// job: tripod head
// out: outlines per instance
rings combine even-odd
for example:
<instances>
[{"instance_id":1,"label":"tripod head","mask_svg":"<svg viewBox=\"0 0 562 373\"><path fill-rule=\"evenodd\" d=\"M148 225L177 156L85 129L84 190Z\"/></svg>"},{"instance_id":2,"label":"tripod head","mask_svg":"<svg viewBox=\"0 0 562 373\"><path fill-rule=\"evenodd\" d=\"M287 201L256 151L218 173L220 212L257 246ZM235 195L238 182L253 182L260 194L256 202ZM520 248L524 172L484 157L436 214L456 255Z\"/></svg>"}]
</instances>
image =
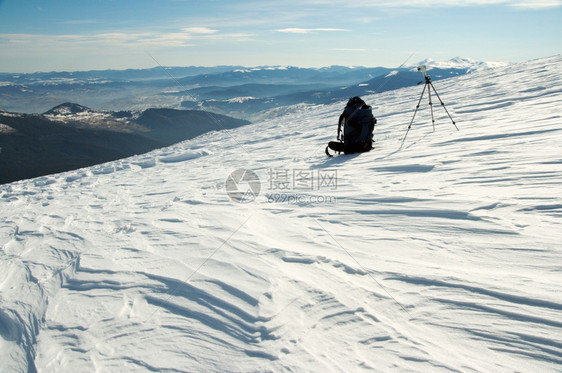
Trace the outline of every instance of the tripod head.
<instances>
[{"instance_id":1,"label":"tripod head","mask_svg":"<svg viewBox=\"0 0 562 373\"><path fill-rule=\"evenodd\" d=\"M425 65L422 65L417 67L417 71L420 71L423 75L426 82L429 82L430 80L430 78L428 74L427 75L427 70Z\"/></svg>"}]
</instances>

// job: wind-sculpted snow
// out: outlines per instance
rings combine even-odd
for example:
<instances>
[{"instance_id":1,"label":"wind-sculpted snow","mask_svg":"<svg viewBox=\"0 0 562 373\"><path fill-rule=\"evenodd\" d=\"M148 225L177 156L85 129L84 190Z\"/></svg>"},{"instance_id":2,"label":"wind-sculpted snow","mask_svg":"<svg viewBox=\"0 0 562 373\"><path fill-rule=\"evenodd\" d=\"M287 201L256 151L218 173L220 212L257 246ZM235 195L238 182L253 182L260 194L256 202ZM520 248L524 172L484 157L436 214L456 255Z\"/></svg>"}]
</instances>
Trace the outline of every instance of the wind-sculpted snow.
<instances>
[{"instance_id":1,"label":"wind-sculpted snow","mask_svg":"<svg viewBox=\"0 0 562 373\"><path fill-rule=\"evenodd\" d=\"M0 189L0 370L53 372L96 371L184 371L188 372L323 371L338 372L367 371L556 372L562 368L562 249L560 242L562 210L562 117L562 57L558 56L437 81L435 86L461 131L457 131L434 97L435 133L425 96L405 142L401 144L423 87L414 87L364 97L378 117L375 150L366 154L326 158L323 152L326 142L335 138L337 119L344 103L327 106L298 106L292 114L228 131L215 132L151 153L70 172L4 185ZM251 170L260 178L262 192L248 203L231 201L225 189L227 177L237 169Z\"/></svg>"}]
</instances>

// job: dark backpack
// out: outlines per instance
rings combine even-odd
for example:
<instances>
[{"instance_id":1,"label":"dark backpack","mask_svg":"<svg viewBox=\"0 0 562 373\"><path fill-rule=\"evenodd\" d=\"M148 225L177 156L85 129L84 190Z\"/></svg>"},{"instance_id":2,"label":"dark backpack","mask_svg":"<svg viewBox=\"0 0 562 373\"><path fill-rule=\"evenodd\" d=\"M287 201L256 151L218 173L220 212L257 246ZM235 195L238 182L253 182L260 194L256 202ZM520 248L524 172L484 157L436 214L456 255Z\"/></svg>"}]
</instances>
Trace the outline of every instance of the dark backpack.
<instances>
[{"instance_id":1,"label":"dark backpack","mask_svg":"<svg viewBox=\"0 0 562 373\"><path fill-rule=\"evenodd\" d=\"M347 154L362 152L366 152L372 150L372 140L374 128L376 121L372 113L372 108L366 104L360 97L352 97L348 102L342 114L340 115L338 129L338 140L343 141L344 153Z\"/></svg>"}]
</instances>

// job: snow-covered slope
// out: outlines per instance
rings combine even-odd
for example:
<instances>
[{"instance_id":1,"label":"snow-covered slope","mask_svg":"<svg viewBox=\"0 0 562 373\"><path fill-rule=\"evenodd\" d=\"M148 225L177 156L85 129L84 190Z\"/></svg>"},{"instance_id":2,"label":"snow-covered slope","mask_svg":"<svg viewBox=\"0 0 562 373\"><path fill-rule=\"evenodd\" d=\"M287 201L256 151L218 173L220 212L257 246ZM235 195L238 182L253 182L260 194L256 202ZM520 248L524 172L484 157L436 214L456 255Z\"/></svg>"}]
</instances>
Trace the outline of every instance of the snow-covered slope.
<instances>
[{"instance_id":1,"label":"snow-covered slope","mask_svg":"<svg viewBox=\"0 0 562 373\"><path fill-rule=\"evenodd\" d=\"M378 117L375 150L367 154L326 158L323 146L335 137L335 125L343 104L299 108L294 114L224 132L216 132L151 153L90 168L0 186L0 370L55 372L100 371L325 371L342 372L365 371L559 371L562 366L562 247L560 240L562 209L562 55L435 82L435 87L461 130L457 132L442 108L435 103L436 129L433 133L425 97L403 147L402 140L421 91L421 86L364 97ZM231 201L225 190L226 179L236 169L252 170L260 178L260 195L251 203ZM256 182L240 183L241 191L256 190Z\"/></svg>"},{"instance_id":2,"label":"snow-covered slope","mask_svg":"<svg viewBox=\"0 0 562 373\"><path fill-rule=\"evenodd\" d=\"M414 69L418 66L422 65L426 65L429 71L434 68L445 69L464 69L468 72L472 72L504 67L508 66L510 64L503 62L484 61L480 61L470 58L456 57L446 61L437 61L431 58L425 59L410 67Z\"/></svg>"}]
</instances>

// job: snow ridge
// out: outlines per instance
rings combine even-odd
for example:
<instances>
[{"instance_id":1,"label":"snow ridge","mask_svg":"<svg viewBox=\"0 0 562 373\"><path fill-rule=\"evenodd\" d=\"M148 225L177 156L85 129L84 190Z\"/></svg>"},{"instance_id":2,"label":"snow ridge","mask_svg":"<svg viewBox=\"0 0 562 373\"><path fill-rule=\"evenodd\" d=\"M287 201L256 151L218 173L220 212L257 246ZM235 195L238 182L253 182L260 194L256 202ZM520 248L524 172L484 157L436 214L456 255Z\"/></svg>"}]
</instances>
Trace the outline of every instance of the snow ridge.
<instances>
[{"instance_id":1,"label":"snow ridge","mask_svg":"<svg viewBox=\"0 0 562 373\"><path fill-rule=\"evenodd\" d=\"M428 104L423 101L404 145L402 139L421 92L420 86L363 97L378 117L375 150L367 154L326 158L322 147L335 137L335 124L344 102L323 106L300 106L285 116L226 131L213 132L165 149L88 168L0 186L0 370L11 371L224 371L558 371L562 365L561 280L560 220L562 216L562 154L561 150L562 55L435 82L435 86L460 128L457 132L440 106L435 105L436 129L433 133ZM231 172L241 167L257 173L263 186L255 201L243 205L229 200L224 183Z\"/></svg>"},{"instance_id":2,"label":"snow ridge","mask_svg":"<svg viewBox=\"0 0 562 373\"><path fill-rule=\"evenodd\" d=\"M410 67L415 68L421 65L426 65L429 70L434 68L445 69L463 69L467 71L467 73L483 70L505 67L510 64L502 62L484 61L479 61L474 59L462 57L456 57L446 61L436 61L430 58L423 60Z\"/></svg>"}]
</instances>

